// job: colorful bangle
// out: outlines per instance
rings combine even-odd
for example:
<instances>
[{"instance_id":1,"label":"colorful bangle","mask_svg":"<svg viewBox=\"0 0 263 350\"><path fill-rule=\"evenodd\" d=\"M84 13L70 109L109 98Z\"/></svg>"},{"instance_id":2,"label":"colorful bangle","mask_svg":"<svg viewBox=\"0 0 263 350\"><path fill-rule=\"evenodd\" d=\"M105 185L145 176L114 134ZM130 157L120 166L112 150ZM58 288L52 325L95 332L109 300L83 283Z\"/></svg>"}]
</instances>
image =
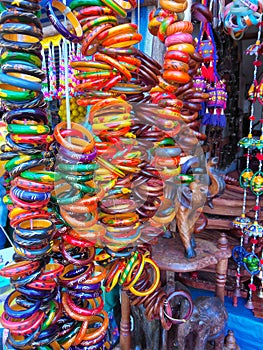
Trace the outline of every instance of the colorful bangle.
<instances>
[{"instance_id":1,"label":"colorful bangle","mask_svg":"<svg viewBox=\"0 0 263 350\"><path fill-rule=\"evenodd\" d=\"M81 132L87 137L88 141L84 141L86 142L81 146L75 145L74 144L67 141L63 138L61 134L61 130L66 128L66 123L64 122L60 122L56 127L54 131L54 135L58 143L71 151L78 153L86 153L90 151L94 148L94 144L95 144L93 137L89 131L85 128L78 124L71 122L73 130L77 130Z\"/></svg>"},{"instance_id":2,"label":"colorful bangle","mask_svg":"<svg viewBox=\"0 0 263 350\"><path fill-rule=\"evenodd\" d=\"M146 257L145 260L145 264L148 263L153 267L155 274L155 278L151 286L151 287L146 290L142 291L139 291L135 289L135 286L131 287L130 288L131 293L132 293L137 296L143 297L151 294L157 287L160 281L160 271L158 267L155 262L151 259Z\"/></svg>"},{"instance_id":3,"label":"colorful bangle","mask_svg":"<svg viewBox=\"0 0 263 350\"><path fill-rule=\"evenodd\" d=\"M70 41L75 42L79 42L82 40L83 36L83 32L81 26L78 21L74 14L71 12L71 8L68 7L62 3L56 0L50 0L47 4L46 6L48 18L57 31ZM53 9L53 7L60 11L61 13L65 15L72 25L76 33L76 35L73 34L66 29L57 18Z\"/></svg>"}]
</instances>

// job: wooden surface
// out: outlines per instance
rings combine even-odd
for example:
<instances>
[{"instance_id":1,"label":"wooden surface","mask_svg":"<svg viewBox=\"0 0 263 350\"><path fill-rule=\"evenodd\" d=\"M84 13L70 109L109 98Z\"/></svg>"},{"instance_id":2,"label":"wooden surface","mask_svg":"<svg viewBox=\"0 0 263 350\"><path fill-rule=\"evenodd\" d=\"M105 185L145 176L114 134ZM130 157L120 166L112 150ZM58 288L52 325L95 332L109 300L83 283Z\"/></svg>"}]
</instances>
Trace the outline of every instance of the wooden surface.
<instances>
[{"instance_id":1,"label":"wooden surface","mask_svg":"<svg viewBox=\"0 0 263 350\"><path fill-rule=\"evenodd\" d=\"M152 247L152 256L158 265L161 270L167 270L177 272L187 272L199 270L211 265L217 264L219 260L226 259L231 256L231 252L228 248L223 250L218 248L214 243L209 241L197 238L196 241L197 246L195 249L198 257L191 259L186 259L184 256L184 249L181 242L179 238L170 238L172 239L159 238L158 244Z\"/></svg>"}]
</instances>

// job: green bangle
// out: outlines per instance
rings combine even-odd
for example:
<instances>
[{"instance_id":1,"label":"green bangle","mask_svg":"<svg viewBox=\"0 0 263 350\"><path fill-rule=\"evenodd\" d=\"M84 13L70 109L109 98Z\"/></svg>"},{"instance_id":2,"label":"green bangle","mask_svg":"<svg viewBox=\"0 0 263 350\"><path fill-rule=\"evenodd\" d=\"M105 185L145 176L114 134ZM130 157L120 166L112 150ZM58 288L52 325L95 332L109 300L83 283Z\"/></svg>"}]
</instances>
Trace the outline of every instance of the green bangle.
<instances>
[{"instance_id":1,"label":"green bangle","mask_svg":"<svg viewBox=\"0 0 263 350\"><path fill-rule=\"evenodd\" d=\"M48 126L44 125L30 125L14 124L10 124L7 126L7 130L11 133L17 134L34 135L48 134L50 132L50 128Z\"/></svg>"},{"instance_id":2,"label":"green bangle","mask_svg":"<svg viewBox=\"0 0 263 350\"><path fill-rule=\"evenodd\" d=\"M52 198L56 200L56 201L59 205L63 205L72 204L79 200L83 197L83 193L79 192L78 193L72 196L72 195L69 197L60 198L52 196Z\"/></svg>"},{"instance_id":3,"label":"green bangle","mask_svg":"<svg viewBox=\"0 0 263 350\"><path fill-rule=\"evenodd\" d=\"M98 188L94 188L89 186L78 183L72 183L71 185L76 188L80 191L84 193L93 193L98 192L99 189Z\"/></svg>"},{"instance_id":4,"label":"green bangle","mask_svg":"<svg viewBox=\"0 0 263 350\"><path fill-rule=\"evenodd\" d=\"M119 284L122 285L125 281L128 275L130 270L137 260L138 256L138 251L135 251L135 252L128 261L124 270L121 274L119 280Z\"/></svg>"},{"instance_id":5,"label":"green bangle","mask_svg":"<svg viewBox=\"0 0 263 350\"><path fill-rule=\"evenodd\" d=\"M13 202L10 196L11 195L5 195L3 198L3 203L6 205L13 205Z\"/></svg>"},{"instance_id":6,"label":"green bangle","mask_svg":"<svg viewBox=\"0 0 263 350\"><path fill-rule=\"evenodd\" d=\"M60 163L62 164L58 164L58 170L64 172L70 171L77 172L85 172L94 171L98 169L99 167L100 166L96 163L82 164L75 164L77 165L72 164L68 164Z\"/></svg>"},{"instance_id":7,"label":"green bangle","mask_svg":"<svg viewBox=\"0 0 263 350\"><path fill-rule=\"evenodd\" d=\"M12 60L19 60L31 63L41 69L42 67L42 63L39 57L33 54L31 54L23 52L18 52L6 51L1 55L0 60L1 65L6 62Z\"/></svg>"},{"instance_id":8,"label":"green bangle","mask_svg":"<svg viewBox=\"0 0 263 350\"><path fill-rule=\"evenodd\" d=\"M73 183L81 182L85 182L93 179L94 175L93 174L83 175L76 175L66 174L58 172L58 173L61 177L62 178L70 182L75 182Z\"/></svg>"},{"instance_id":9,"label":"green bangle","mask_svg":"<svg viewBox=\"0 0 263 350\"><path fill-rule=\"evenodd\" d=\"M119 6L115 1L109 0L102 0L103 3L110 8L115 12L122 17L127 17L127 15L126 11Z\"/></svg>"},{"instance_id":10,"label":"green bangle","mask_svg":"<svg viewBox=\"0 0 263 350\"><path fill-rule=\"evenodd\" d=\"M41 327L41 331L42 331L48 328L50 325L56 314L56 305L54 301L52 299L49 304L50 304L50 308L49 313L47 317L43 323Z\"/></svg>"},{"instance_id":11,"label":"green bangle","mask_svg":"<svg viewBox=\"0 0 263 350\"><path fill-rule=\"evenodd\" d=\"M165 138L157 144L159 145L157 146L175 146L175 142L172 138L168 137L166 138Z\"/></svg>"},{"instance_id":12,"label":"green bangle","mask_svg":"<svg viewBox=\"0 0 263 350\"><path fill-rule=\"evenodd\" d=\"M71 10L74 10L75 8L82 7L99 6L104 6L104 3L100 0L73 0L70 4L69 6Z\"/></svg>"},{"instance_id":13,"label":"green bangle","mask_svg":"<svg viewBox=\"0 0 263 350\"><path fill-rule=\"evenodd\" d=\"M102 70L98 72L91 71L89 72L79 72L75 74L75 77L78 79L85 79L94 76L98 78L103 78L112 77L116 75L117 75L117 70L113 70L115 69L111 70Z\"/></svg>"},{"instance_id":14,"label":"green bangle","mask_svg":"<svg viewBox=\"0 0 263 350\"><path fill-rule=\"evenodd\" d=\"M32 155L23 155L15 157L7 162L5 165L5 170L7 170L9 172L16 167L16 166L21 164L27 161L35 159L41 159L43 158L42 154L36 154Z\"/></svg>"},{"instance_id":15,"label":"green bangle","mask_svg":"<svg viewBox=\"0 0 263 350\"><path fill-rule=\"evenodd\" d=\"M44 182L52 182L60 180L60 178L61 178L59 174L55 172L45 171L25 171L21 173L20 176L26 179L35 181Z\"/></svg>"},{"instance_id":16,"label":"green bangle","mask_svg":"<svg viewBox=\"0 0 263 350\"><path fill-rule=\"evenodd\" d=\"M0 98L7 100L16 101L26 101L34 99L37 96L35 92L33 91L28 90L22 91L16 91L3 89L0 87L0 94ZM0 86L2 85L2 86L6 84L1 84L0 85Z\"/></svg>"}]
</instances>

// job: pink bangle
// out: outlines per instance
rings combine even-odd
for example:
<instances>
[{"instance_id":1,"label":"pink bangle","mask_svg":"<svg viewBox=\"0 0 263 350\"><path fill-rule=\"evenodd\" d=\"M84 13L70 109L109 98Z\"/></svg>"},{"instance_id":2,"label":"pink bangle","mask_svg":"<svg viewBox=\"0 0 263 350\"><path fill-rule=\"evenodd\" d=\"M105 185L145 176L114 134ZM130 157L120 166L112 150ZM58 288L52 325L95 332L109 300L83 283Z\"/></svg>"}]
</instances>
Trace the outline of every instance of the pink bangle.
<instances>
[{"instance_id":1,"label":"pink bangle","mask_svg":"<svg viewBox=\"0 0 263 350\"><path fill-rule=\"evenodd\" d=\"M168 47L172 45L177 44L185 43L192 44L193 42L193 38L191 34L187 33L178 32L169 36L165 39L165 43L166 47Z\"/></svg>"}]
</instances>

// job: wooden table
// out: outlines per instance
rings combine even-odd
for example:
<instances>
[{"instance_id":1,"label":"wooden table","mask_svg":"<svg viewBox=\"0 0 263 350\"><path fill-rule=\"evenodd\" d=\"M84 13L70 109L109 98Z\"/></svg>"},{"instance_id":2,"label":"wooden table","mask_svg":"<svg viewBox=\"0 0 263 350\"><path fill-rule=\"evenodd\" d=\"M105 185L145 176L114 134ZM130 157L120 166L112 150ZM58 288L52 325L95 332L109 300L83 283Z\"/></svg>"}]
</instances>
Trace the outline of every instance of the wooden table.
<instances>
[{"instance_id":1,"label":"wooden table","mask_svg":"<svg viewBox=\"0 0 263 350\"><path fill-rule=\"evenodd\" d=\"M222 232L217 244L207 240L196 238L196 249L197 257L192 259L186 259L184 256L184 250L181 242L179 238L170 238L172 239L159 238L158 244L152 247L152 257L162 271L180 273L197 271L208 267L215 264L216 280L215 293L224 303L224 291L227 275L228 258L231 256L231 252L228 246L228 242L225 234ZM121 293L121 314L120 337L120 345L122 350L131 350L130 316L130 309L128 295L124 292Z\"/></svg>"}]
</instances>

